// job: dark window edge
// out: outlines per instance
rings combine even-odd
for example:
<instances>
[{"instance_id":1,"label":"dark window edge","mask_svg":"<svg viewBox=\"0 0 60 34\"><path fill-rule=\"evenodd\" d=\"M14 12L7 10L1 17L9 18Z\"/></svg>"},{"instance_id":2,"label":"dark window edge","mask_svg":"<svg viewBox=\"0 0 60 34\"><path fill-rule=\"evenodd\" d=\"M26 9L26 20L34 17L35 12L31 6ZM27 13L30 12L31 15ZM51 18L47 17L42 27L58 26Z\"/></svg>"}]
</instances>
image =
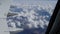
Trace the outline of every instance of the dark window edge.
<instances>
[{"instance_id":1,"label":"dark window edge","mask_svg":"<svg viewBox=\"0 0 60 34\"><path fill-rule=\"evenodd\" d=\"M59 2L60 4L59 0L58 0L55 8L52 16L51 17L50 22L49 20L49 24L45 33L45 34L49 34L50 31L53 25L55 20L60 7L59 6Z\"/></svg>"}]
</instances>

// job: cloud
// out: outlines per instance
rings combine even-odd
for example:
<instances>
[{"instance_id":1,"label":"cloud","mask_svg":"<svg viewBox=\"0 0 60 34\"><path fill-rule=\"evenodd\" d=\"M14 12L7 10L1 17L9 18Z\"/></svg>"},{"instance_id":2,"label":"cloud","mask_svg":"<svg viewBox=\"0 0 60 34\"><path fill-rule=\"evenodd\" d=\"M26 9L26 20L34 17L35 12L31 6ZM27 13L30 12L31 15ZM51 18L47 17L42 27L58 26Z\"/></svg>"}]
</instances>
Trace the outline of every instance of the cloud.
<instances>
[{"instance_id":1,"label":"cloud","mask_svg":"<svg viewBox=\"0 0 60 34\"><path fill-rule=\"evenodd\" d=\"M42 16L40 15L40 16L35 16L34 14L39 15L34 11L38 9L38 10L42 10L41 8L42 8L48 11L47 11L50 15L53 11L51 11L49 12L49 9L48 8L50 8L52 10L52 7L54 8L55 5L56 3L55 3L56 1L40 1L40 0L36 1L34 0L31 1L29 0L29 2L27 2L27 0L26 1L22 1L22 0L10 0L8 3L6 0L5 2L2 2L3 5L0 7L0 11L5 11L6 12L7 11L7 13L11 11L9 11L10 8L9 7L12 5L14 6L17 6L17 8L14 9L14 11L18 11L17 13L19 14L17 16L14 16L12 18L17 17L17 21L19 26L21 25L19 23L22 23L18 21L19 19L18 18L20 18L20 16L27 17L28 20L26 20L22 22L28 21L29 22L29 24L26 24L29 28L38 28L38 24L41 28L44 29L44 27L45 25L48 26L48 23L49 21L48 21L45 19L46 16ZM20 10L19 8L22 8L23 10L21 12L19 12ZM12 24L15 27L14 24ZM53 5L52 3L54 3ZM7 9L6 7L8 7ZM34 4L33 1L34 1ZM37 8L37 9L34 8ZM1 14L4 15L4 14ZM24 19L21 19L24 20ZM38 7L40 7L38 8ZM14 12L14 13L16 13ZM47 19L49 19L47 18ZM49 4L50 4L50 5ZM49 6L48 6L49 5ZM50 6L50 7L49 6ZM2 10L1 10L2 9ZM12 9L13 10L13 9ZM15 10L16 9L16 10ZM19 11L18 10L19 10ZM1 13L2 13L2 12ZM12 12L13 13L13 12ZM35 20L34 20L35 19Z\"/></svg>"}]
</instances>

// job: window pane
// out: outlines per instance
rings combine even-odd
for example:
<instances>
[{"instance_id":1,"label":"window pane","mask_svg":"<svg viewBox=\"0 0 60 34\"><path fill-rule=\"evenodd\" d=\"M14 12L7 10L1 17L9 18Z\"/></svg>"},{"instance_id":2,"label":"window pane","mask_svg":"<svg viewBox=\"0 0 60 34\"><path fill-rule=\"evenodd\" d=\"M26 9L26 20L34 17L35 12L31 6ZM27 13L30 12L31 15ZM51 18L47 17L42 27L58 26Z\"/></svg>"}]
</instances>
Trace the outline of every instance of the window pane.
<instances>
[{"instance_id":1,"label":"window pane","mask_svg":"<svg viewBox=\"0 0 60 34\"><path fill-rule=\"evenodd\" d=\"M53 13L53 11L56 5L57 1L58 0L1 0L0 3L0 12L1 10L0 15L1 20L2 19L6 19L4 20L5 22L3 23L0 21L4 26L4 23L5 23L6 27L5 25L3 28L7 27L8 29L8 33L10 30L10 34L45 34L47 28L49 23L49 21ZM6 26L8 25L8 27ZM7 25L6 25L6 24L7 24Z\"/></svg>"}]
</instances>

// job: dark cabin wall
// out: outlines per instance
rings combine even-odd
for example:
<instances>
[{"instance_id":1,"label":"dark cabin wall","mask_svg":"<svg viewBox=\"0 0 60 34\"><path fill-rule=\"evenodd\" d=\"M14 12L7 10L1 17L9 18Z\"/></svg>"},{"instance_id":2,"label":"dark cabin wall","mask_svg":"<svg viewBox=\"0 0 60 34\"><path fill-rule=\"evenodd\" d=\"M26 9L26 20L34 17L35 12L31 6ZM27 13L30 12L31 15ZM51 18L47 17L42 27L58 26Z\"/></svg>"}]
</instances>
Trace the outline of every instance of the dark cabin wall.
<instances>
[{"instance_id":1,"label":"dark cabin wall","mask_svg":"<svg viewBox=\"0 0 60 34\"><path fill-rule=\"evenodd\" d=\"M57 15L56 19L52 28L49 34L60 34L60 9Z\"/></svg>"}]
</instances>

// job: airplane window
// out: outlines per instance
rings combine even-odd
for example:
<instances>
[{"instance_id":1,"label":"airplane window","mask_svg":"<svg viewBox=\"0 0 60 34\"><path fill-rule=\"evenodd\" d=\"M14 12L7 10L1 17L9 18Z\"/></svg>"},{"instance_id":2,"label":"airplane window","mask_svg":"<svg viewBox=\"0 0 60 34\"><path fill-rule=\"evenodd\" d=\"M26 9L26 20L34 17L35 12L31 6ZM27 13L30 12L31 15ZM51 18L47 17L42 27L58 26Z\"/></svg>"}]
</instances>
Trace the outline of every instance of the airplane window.
<instances>
[{"instance_id":1,"label":"airplane window","mask_svg":"<svg viewBox=\"0 0 60 34\"><path fill-rule=\"evenodd\" d=\"M8 31L8 34L10 31L10 34L45 34L47 28L49 23L49 21L53 13L53 11L56 5L57 1L58 0L6 0L8 1L4 0L1 0L0 10L1 12L0 11L0 16L1 20L0 18L1 21L0 22L4 25L3 29L4 27L7 28L3 31ZM3 19L3 20L2 21L2 19ZM5 19L5 20L4 21L4 19ZM7 25L6 26L6 24L7 24ZM2 29L1 30L2 32ZM7 33L6 32L6 34L7 34Z\"/></svg>"}]
</instances>

